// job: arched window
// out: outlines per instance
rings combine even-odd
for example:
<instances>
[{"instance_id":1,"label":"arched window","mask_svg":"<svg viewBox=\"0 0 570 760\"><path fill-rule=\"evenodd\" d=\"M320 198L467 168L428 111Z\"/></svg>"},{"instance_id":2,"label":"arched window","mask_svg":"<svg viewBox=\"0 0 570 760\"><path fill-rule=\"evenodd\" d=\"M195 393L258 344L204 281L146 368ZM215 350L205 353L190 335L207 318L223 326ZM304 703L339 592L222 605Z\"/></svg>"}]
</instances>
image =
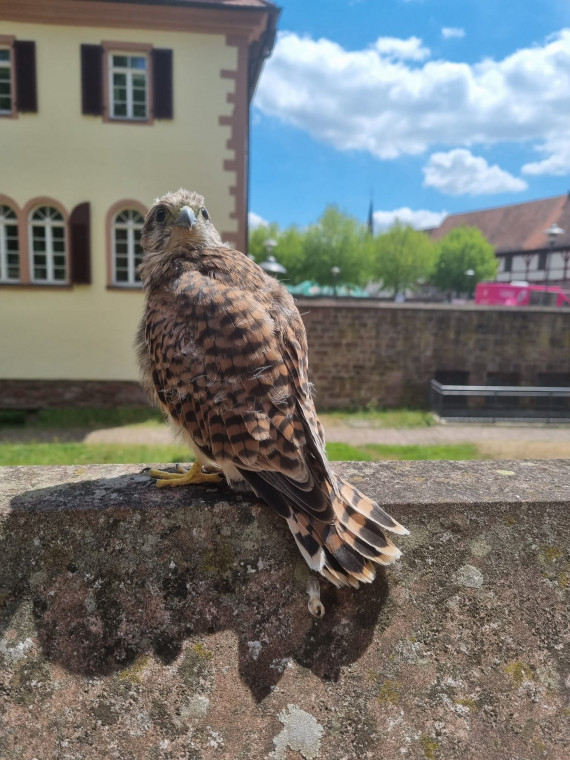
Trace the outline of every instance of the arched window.
<instances>
[{"instance_id":1,"label":"arched window","mask_svg":"<svg viewBox=\"0 0 570 760\"><path fill-rule=\"evenodd\" d=\"M30 242L32 270L32 281L47 283L65 283L67 278L65 221L61 212L50 206L40 206L33 211L30 218Z\"/></svg>"},{"instance_id":2,"label":"arched window","mask_svg":"<svg viewBox=\"0 0 570 760\"><path fill-rule=\"evenodd\" d=\"M143 254L140 242L142 228L144 223L144 218L139 212L133 209L123 209L115 215L112 227L113 251L113 283L119 285L130 285L135 286L140 284L140 278L137 272L137 268L142 261Z\"/></svg>"},{"instance_id":3,"label":"arched window","mask_svg":"<svg viewBox=\"0 0 570 760\"><path fill-rule=\"evenodd\" d=\"M20 278L20 263L18 230L17 216L14 210L8 206L0 204L0 282L17 282Z\"/></svg>"}]
</instances>

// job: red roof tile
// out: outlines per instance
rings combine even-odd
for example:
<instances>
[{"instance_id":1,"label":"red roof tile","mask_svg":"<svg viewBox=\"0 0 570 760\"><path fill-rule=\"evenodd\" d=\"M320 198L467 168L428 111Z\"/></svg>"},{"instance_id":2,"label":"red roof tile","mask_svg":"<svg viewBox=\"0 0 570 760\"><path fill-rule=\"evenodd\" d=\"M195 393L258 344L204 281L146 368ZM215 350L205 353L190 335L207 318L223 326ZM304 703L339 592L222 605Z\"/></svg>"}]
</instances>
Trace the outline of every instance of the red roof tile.
<instances>
[{"instance_id":1,"label":"red roof tile","mask_svg":"<svg viewBox=\"0 0 570 760\"><path fill-rule=\"evenodd\" d=\"M228 7L241 7L253 9L272 9L276 8L275 4L266 0L169 0L105 0L108 2L128 2L145 4L150 5L185 5L201 7L209 6Z\"/></svg>"},{"instance_id":2,"label":"red roof tile","mask_svg":"<svg viewBox=\"0 0 570 760\"><path fill-rule=\"evenodd\" d=\"M440 226L428 232L433 239L439 240L451 230L459 226L473 226L479 228L498 253L535 250L549 247L549 242L545 230L555 223L565 230L565 234L559 236L555 243L556 248L570 246L570 195L561 196L477 211L448 215Z\"/></svg>"}]
</instances>

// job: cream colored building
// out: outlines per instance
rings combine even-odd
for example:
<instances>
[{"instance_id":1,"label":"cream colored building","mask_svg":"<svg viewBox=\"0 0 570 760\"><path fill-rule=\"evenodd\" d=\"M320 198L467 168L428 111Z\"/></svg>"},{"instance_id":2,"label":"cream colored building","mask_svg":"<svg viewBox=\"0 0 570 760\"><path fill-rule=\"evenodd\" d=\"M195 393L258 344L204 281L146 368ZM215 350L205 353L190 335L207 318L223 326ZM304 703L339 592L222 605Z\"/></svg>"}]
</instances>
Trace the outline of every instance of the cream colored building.
<instances>
[{"instance_id":1,"label":"cream colored building","mask_svg":"<svg viewBox=\"0 0 570 760\"><path fill-rule=\"evenodd\" d=\"M2 172L0 178L0 409L3 384L9 381L135 381L138 375L131 343L144 301L135 270L141 254L138 242L143 215L156 196L182 186L202 192L214 222L225 240L242 249L246 248L249 104L264 60L271 52L279 10L265 0L184 0L176 2L104 2L88 0L20 0L13 2L0 1L0 144Z\"/></svg>"}]
</instances>

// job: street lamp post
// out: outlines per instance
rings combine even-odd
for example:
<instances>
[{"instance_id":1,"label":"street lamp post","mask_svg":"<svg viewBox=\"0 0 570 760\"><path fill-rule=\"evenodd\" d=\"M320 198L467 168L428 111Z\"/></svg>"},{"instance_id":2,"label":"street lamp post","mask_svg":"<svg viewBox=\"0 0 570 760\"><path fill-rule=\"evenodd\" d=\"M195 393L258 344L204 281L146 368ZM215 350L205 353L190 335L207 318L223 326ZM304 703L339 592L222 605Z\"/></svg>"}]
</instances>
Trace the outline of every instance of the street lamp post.
<instances>
[{"instance_id":1,"label":"street lamp post","mask_svg":"<svg viewBox=\"0 0 570 760\"><path fill-rule=\"evenodd\" d=\"M341 271L339 267L334 265L331 269L331 273L333 277L333 296L336 297L337 295L337 289L338 277Z\"/></svg>"},{"instance_id":2,"label":"street lamp post","mask_svg":"<svg viewBox=\"0 0 570 760\"><path fill-rule=\"evenodd\" d=\"M285 267L279 263L274 255L269 255L267 259L259 265L265 271L271 274L285 274L287 271Z\"/></svg>"},{"instance_id":3,"label":"street lamp post","mask_svg":"<svg viewBox=\"0 0 570 760\"><path fill-rule=\"evenodd\" d=\"M268 273L272 275L283 274L287 272L286 268L278 262L276 258L273 254L273 252L277 246L277 241L268 238L265 242L265 247L267 254L266 260L260 264L261 268Z\"/></svg>"},{"instance_id":4,"label":"street lamp post","mask_svg":"<svg viewBox=\"0 0 570 760\"><path fill-rule=\"evenodd\" d=\"M549 247L546 253L544 285L547 286L549 278L549 269L550 257L553 252L556 241L559 236L564 234L565 231L558 224L554 223L545 231L546 236L547 234Z\"/></svg>"},{"instance_id":5,"label":"street lamp post","mask_svg":"<svg viewBox=\"0 0 570 760\"><path fill-rule=\"evenodd\" d=\"M472 279L475 275L475 271L470 268L465 271L465 276L469 278L468 281L469 285L468 290L468 298L472 295L473 291L472 285L473 281L473 279Z\"/></svg>"},{"instance_id":6,"label":"street lamp post","mask_svg":"<svg viewBox=\"0 0 570 760\"><path fill-rule=\"evenodd\" d=\"M274 251L277 246L277 241L273 239L270 238L265 241L264 246L268 257L272 255Z\"/></svg>"}]
</instances>

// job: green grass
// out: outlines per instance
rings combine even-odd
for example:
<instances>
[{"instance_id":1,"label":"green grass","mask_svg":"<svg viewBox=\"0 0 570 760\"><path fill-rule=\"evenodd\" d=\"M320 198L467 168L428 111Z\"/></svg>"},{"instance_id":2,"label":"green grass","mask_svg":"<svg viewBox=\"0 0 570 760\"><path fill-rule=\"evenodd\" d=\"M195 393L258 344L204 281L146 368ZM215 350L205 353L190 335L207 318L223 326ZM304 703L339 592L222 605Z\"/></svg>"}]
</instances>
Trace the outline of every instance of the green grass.
<instances>
[{"instance_id":1,"label":"green grass","mask_svg":"<svg viewBox=\"0 0 570 760\"><path fill-rule=\"evenodd\" d=\"M435 422L432 414L426 410L403 409L387 409L383 410L371 409L365 409L357 411L344 411L340 410L325 411L318 414L324 425L346 425L363 426L377 428L413 428L434 426Z\"/></svg>"},{"instance_id":2,"label":"green grass","mask_svg":"<svg viewBox=\"0 0 570 760\"><path fill-rule=\"evenodd\" d=\"M329 443L326 448L330 461L355 461L406 460L470 460L483 458L475 444L422 445L398 445L368 444L356 447L341 443Z\"/></svg>"},{"instance_id":3,"label":"green grass","mask_svg":"<svg viewBox=\"0 0 570 760\"><path fill-rule=\"evenodd\" d=\"M95 444L71 443L31 443L29 444L0 444L0 465L38 465L103 464L114 463L121 464L138 463L177 462L187 463L194 458L188 447L172 445L159 445L155 446L143 445Z\"/></svg>"},{"instance_id":4,"label":"green grass","mask_svg":"<svg viewBox=\"0 0 570 760\"><path fill-rule=\"evenodd\" d=\"M135 445L64 443L0 444L0 465L56 465L83 464L180 462L186 463L192 460L192 454L186 446L172 445ZM331 461L423 460L480 459L476 445L464 444L437 446L408 446L366 445L356 447L340 443L329 443L326 448Z\"/></svg>"},{"instance_id":5,"label":"green grass","mask_svg":"<svg viewBox=\"0 0 570 760\"><path fill-rule=\"evenodd\" d=\"M148 407L134 407L98 408L78 408L44 409L38 411L29 427L47 429L97 428L116 427L135 424L154 425L162 424L163 420L159 410ZM26 412L14 411L0 411L0 427L26 426Z\"/></svg>"},{"instance_id":6,"label":"green grass","mask_svg":"<svg viewBox=\"0 0 570 760\"><path fill-rule=\"evenodd\" d=\"M326 449L328 457L331 461L371 461L372 457L370 453L366 451L364 447L357 447L347 444L335 442L326 444Z\"/></svg>"},{"instance_id":7,"label":"green grass","mask_svg":"<svg viewBox=\"0 0 570 760\"><path fill-rule=\"evenodd\" d=\"M485 458L479 452L478 447L474 444L463 444L431 445L396 445L368 444L363 447L365 451L370 453L373 460L468 460Z\"/></svg>"},{"instance_id":8,"label":"green grass","mask_svg":"<svg viewBox=\"0 0 570 760\"><path fill-rule=\"evenodd\" d=\"M136 424L150 426L160 425L163 420L159 411L148 407L118 407L109 409L95 408L78 408L44 409L38 411L32 422L26 423L26 414L22 411L0 411L0 427L35 427L43 429L101 428ZM386 410L364 409L359 411L332 411L320 413L321 420L327 424L364 426L378 428L403 428L426 427L436 424L430 412L421 410L401 409Z\"/></svg>"}]
</instances>

